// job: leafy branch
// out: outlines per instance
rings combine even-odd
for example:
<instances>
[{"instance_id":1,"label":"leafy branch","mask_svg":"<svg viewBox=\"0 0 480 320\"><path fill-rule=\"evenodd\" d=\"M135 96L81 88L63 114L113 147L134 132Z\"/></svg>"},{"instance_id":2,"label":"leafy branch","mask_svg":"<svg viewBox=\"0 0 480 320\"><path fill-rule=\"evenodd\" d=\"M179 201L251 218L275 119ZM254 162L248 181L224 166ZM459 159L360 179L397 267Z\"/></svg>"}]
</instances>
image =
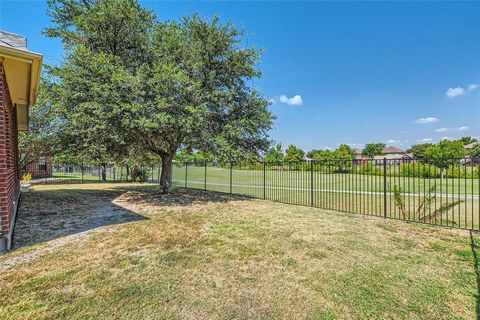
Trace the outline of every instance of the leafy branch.
<instances>
[{"instance_id":1,"label":"leafy branch","mask_svg":"<svg viewBox=\"0 0 480 320\"><path fill-rule=\"evenodd\" d=\"M415 216L420 216L423 211L423 216L419 218L419 221L426 222L426 221L430 222L438 216L441 216L449 211L456 206L457 206L464 202L463 200L458 200L441 204L439 208L437 208L432 211L432 205L435 201L436 197L436 185L434 185L425 193L417 207L415 211ZM406 207L404 198L402 194L402 189L400 186L394 185L394 199L395 207L399 209L404 219L405 219L409 211Z\"/></svg>"}]
</instances>

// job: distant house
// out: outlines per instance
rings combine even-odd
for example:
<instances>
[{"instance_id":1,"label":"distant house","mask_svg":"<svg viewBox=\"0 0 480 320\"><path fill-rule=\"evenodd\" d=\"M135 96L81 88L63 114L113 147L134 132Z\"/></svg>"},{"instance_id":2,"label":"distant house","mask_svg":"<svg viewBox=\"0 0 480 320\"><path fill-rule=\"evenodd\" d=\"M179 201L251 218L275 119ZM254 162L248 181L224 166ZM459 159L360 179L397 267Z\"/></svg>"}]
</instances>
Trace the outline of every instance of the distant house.
<instances>
[{"instance_id":1,"label":"distant house","mask_svg":"<svg viewBox=\"0 0 480 320\"><path fill-rule=\"evenodd\" d=\"M52 177L52 157L50 156L42 156L26 165L21 168L22 172L22 174L26 173L30 173L32 176L32 178L43 178Z\"/></svg>"},{"instance_id":2,"label":"distant house","mask_svg":"<svg viewBox=\"0 0 480 320\"><path fill-rule=\"evenodd\" d=\"M469 165L476 165L480 164L480 159L478 158L473 158L470 154L473 148L480 144L480 142L473 142L473 143L466 145L465 144L465 149L466 149L468 154L463 161L464 164Z\"/></svg>"},{"instance_id":3,"label":"distant house","mask_svg":"<svg viewBox=\"0 0 480 320\"><path fill-rule=\"evenodd\" d=\"M356 162L362 164L371 161L376 165L382 165L385 158L389 164L399 164L410 163L412 160L412 155L407 153L405 150L392 146L388 146L383 149L384 155L378 156L373 157L373 159L362 156L362 150L358 148L354 148Z\"/></svg>"},{"instance_id":4,"label":"distant house","mask_svg":"<svg viewBox=\"0 0 480 320\"><path fill-rule=\"evenodd\" d=\"M465 145L465 149L469 150L473 149L476 145L480 144L480 142L475 142L471 143L467 145Z\"/></svg>"}]
</instances>

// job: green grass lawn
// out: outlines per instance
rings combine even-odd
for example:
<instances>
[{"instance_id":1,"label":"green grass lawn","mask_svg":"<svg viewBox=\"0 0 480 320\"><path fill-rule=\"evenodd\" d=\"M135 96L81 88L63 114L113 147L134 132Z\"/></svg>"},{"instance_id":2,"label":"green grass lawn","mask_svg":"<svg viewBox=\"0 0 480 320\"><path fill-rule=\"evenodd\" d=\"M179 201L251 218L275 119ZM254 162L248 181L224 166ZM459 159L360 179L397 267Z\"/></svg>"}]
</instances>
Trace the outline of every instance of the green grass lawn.
<instances>
[{"instance_id":1,"label":"green grass lawn","mask_svg":"<svg viewBox=\"0 0 480 320\"><path fill-rule=\"evenodd\" d=\"M33 191L22 196L16 234L18 249L0 257L0 319L7 319L348 319L475 319L478 315L478 235L459 230L451 230L365 216L192 190L178 190L169 195L157 194L155 185L113 184L56 185L35 186Z\"/></svg>"}]
</instances>

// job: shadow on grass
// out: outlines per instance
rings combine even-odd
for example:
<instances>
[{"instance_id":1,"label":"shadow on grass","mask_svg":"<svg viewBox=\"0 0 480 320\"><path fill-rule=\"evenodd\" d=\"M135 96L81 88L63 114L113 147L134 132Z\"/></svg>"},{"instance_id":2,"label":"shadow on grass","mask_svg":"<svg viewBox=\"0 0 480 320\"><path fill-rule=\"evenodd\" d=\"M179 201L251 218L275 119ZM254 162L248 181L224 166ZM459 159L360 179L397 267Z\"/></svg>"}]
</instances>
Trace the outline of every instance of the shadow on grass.
<instances>
[{"instance_id":1,"label":"shadow on grass","mask_svg":"<svg viewBox=\"0 0 480 320\"><path fill-rule=\"evenodd\" d=\"M471 248L474 261L474 266L475 270L477 287L476 302L476 310L477 320L480 320L480 276L479 255L480 247L476 240L475 241L474 232L470 231Z\"/></svg>"},{"instance_id":2,"label":"shadow on grass","mask_svg":"<svg viewBox=\"0 0 480 320\"><path fill-rule=\"evenodd\" d=\"M144 203L150 206L187 206L194 204L213 202L227 202L233 200L238 200L247 198L212 192L208 192L197 190L175 189L169 194L159 194L158 186L145 184L123 186L119 185L82 185L60 185L32 191L22 195L14 232L13 247L15 249L48 241L61 237L75 234L100 227L144 220L148 218L113 202L117 198L122 196L122 201Z\"/></svg>"}]
</instances>

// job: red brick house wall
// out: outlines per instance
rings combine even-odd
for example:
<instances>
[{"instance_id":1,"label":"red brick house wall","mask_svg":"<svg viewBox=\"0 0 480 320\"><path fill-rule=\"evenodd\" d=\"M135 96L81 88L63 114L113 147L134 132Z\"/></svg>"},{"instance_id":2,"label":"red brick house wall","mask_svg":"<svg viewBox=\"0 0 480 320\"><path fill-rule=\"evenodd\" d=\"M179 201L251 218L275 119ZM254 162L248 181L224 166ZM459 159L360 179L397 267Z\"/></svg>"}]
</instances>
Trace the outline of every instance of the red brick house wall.
<instances>
[{"instance_id":1,"label":"red brick house wall","mask_svg":"<svg viewBox=\"0 0 480 320\"><path fill-rule=\"evenodd\" d=\"M18 156L18 137L16 109L11 100L6 80L4 67L2 62L0 62L0 250L9 248L12 231L20 193L20 174ZM6 248L1 248L1 246L6 246Z\"/></svg>"},{"instance_id":2,"label":"red brick house wall","mask_svg":"<svg viewBox=\"0 0 480 320\"><path fill-rule=\"evenodd\" d=\"M25 167L21 168L22 174L26 173L30 173L32 176L32 178L41 178L52 177L52 157L50 156L44 156L46 157L41 157L41 158L32 162Z\"/></svg>"}]
</instances>

